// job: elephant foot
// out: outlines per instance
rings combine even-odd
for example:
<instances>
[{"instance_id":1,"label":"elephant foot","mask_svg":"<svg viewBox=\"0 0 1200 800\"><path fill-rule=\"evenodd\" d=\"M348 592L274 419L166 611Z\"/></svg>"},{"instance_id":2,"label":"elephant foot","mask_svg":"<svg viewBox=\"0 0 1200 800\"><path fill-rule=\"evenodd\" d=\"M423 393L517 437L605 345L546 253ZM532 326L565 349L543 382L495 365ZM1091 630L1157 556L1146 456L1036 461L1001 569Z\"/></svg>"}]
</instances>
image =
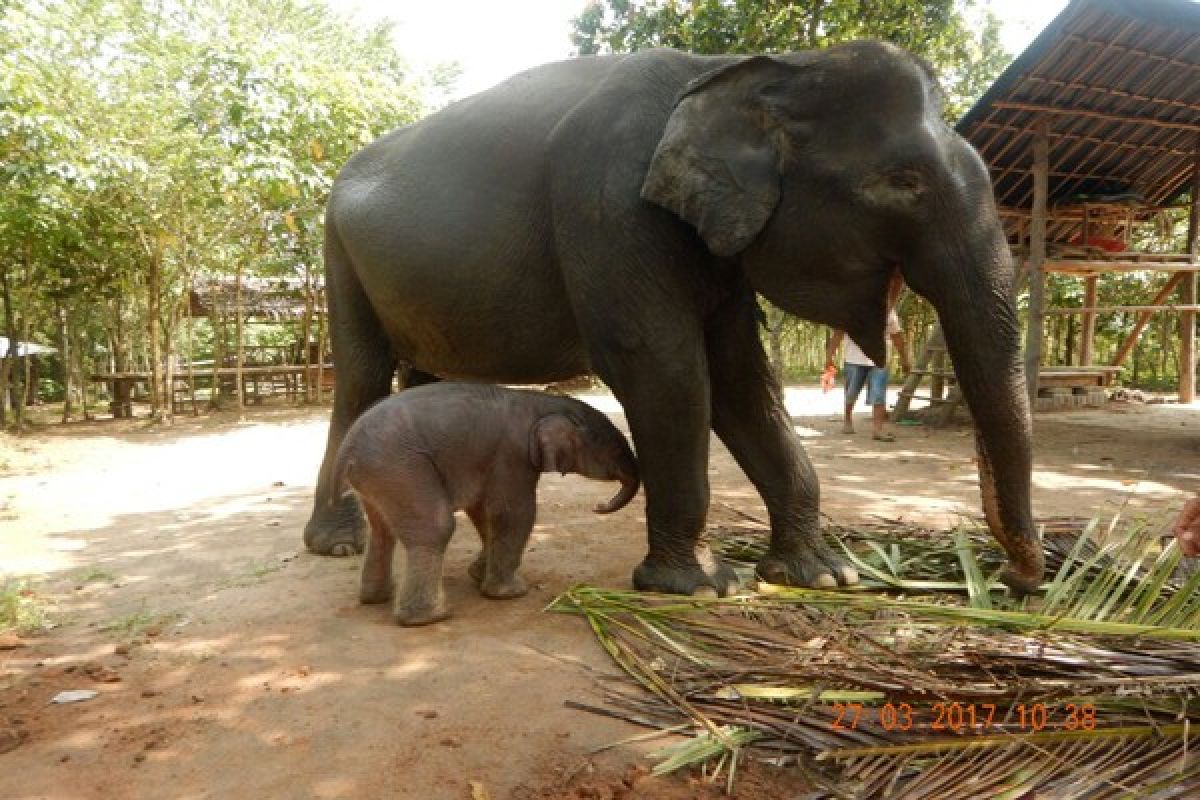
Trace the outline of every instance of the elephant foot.
<instances>
[{"instance_id":1,"label":"elephant foot","mask_svg":"<svg viewBox=\"0 0 1200 800\"><path fill-rule=\"evenodd\" d=\"M822 542L804 542L792 553L785 556L770 551L756 564L756 572L759 578L768 583L792 586L818 588L832 588L855 585L860 581L857 571L838 557Z\"/></svg>"},{"instance_id":2,"label":"elephant foot","mask_svg":"<svg viewBox=\"0 0 1200 800\"><path fill-rule=\"evenodd\" d=\"M450 613L444 602L431 606L398 606L394 611L394 618L397 624L408 627L413 627L427 625L442 621L450 617Z\"/></svg>"},{"instance_id":3,"label":"elephant foot","mask_svg":"<svg viewBox=\"0 0 1200 800\"><path fill-rule=\"evenodd\" d=\"M528 586L524 580L516 575L506 580L490 580L484 579L480 584L480 590L483 595L493 599L509 599L521 597L528 593Z\"/></svg>"},{"instance_id":4,"label":"elephant foot","mask_svg":"<svg viewBox=\"0 0 1200 800\"><path fill-rule=\"evenodd\" d=\"M315 510L304 529L304 542L308 550L319 555L339 556L348 556L363 552L366 532L366 523L357 500L351 495L342 500L336 507Z\"/></svg>"},{"instance_id":5,"label":"elephant foot","mask_svg":"<svg viewBox=\"0 0 1200 800\"><path fill-rule=\"evenodd\" d=\"M386 603L393 599L395 586L394 581L388 581L377 584L369 584L365 583L361 585L359 597L360 603L368 605Z\"/></svg>"},{"instance_id":6,"label":"elephant foot","mask_svg":"<svg viewBox=\"0 0 1200 800\"><path fill-rule=\"evenodd\" d=\"M638 591L646 591L694 596L727 596L736 592L740 585L736 573L718 558L705 545L697 548L695 557L683 563L654 558L650 554L634 569L633 584Z\"/></svg>"}]
</instances>

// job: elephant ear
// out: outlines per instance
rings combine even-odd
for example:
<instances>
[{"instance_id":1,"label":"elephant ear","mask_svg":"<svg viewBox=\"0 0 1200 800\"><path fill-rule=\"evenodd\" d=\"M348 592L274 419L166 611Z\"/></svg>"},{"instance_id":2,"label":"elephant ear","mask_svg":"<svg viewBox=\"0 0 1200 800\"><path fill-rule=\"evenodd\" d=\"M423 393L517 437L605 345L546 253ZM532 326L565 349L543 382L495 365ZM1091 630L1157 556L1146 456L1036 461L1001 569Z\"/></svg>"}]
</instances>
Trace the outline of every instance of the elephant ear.
<instances>
[{"instance_id":1,"label":"elephant ear","mask_svg":"<svg viewBox=\"0 0 1200 800\"><path fill-rule=\"evenodd\" d=\"M641 190L642 198L668 209L695 227L711 252L724 257L739 253L762 231L780 199L780 155L766 126L768 113L759 91L786 71L787 66L767 56L758 56L712 71L692 81L680 95L655 152Z\"/></svg>"},{"instance_id":2,"label":"elephant ear","mask_svg":"<svg viewBox=\"0 0 1200 800\"><path fill-rule=\"evenodd\" d=\"M582 435L578 423L565 415L556 413L541 418L532 428L530 440L530 461L539 472L557 472L565 474L576 470L577 455L582 447Z\"/></svg>"}]
</instances>

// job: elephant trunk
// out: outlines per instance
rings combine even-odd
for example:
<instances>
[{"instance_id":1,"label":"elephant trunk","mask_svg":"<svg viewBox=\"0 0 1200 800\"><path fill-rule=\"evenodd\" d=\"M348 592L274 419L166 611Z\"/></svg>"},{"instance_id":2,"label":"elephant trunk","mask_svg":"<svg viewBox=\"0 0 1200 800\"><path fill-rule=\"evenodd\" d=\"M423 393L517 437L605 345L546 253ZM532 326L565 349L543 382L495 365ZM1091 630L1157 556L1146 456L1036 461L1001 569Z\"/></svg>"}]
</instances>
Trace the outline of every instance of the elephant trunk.
<instances>
[{"instance_id":1,"label":"elephant trunk","mask_svg":"<svg viewBox=\"0 0 1200 800\"><path fill-rule=\"evenodd\" d=\"M989 528L1009 557L1009 564L1000 579L1017 593L1035 592L1044 576L1044 555L1032 515L1032 426L1017 316L1012 297L1010 256L1002 236L995 236L981 257L971 258L940 274L952 274L959 279L945 282L928 296L937 309L962 393L974 420L983 511Z\"/></svg>"},{"instance_id":2,"label":"elephant trunk","mask_svg":"<svg viewBox=\"0 0 1200 800\"><path fill-rule=\"evenodd\" d=\"M597 513L605 514L615 512L626 506L636 495L641 484L636 472L623 471L621 477L621 488L608 502L597 504L593 510Z\"/></svg>"}]
</instances>

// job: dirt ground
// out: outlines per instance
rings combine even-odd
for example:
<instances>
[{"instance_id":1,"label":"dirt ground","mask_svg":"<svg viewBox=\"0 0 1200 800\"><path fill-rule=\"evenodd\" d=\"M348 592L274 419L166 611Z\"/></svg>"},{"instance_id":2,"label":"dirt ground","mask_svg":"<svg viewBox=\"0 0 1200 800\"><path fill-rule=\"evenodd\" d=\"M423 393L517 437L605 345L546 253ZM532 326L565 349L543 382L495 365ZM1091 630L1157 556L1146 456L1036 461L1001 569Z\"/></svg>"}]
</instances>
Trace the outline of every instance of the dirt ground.
<instances>
[{"instance_id":1,"label":"dirt ground","mask_svg":"<svg viewBox=\"0 0 1200 800\"><path fill-rule=\"evenodd\" d=\"M169 429L136 420L73 424L18 438L0 436L0 573L28 577L56 626L41 635L0 641L0 798L481 798L525 800L718 797L694 775L651 780L646 756L669 739L612 745L644 731L623 722L566 708L563 701L595 702L594 673L614 670L581 619L542 611L555 595L578 581L624 588L644 551L643 500L604 518L589 510L614 489L573 476L545 476L539 489L539 521L522 570L533 590L523 599L495 602L478 596L465 573L478 541L462 516L447 564L447 590L454 617L421 630L394 627L386 609L356 603L358 558L332 559L305 554L301 540L326 427L327 409L256 409L240 424L228 414L182 419ZM1039 515L1149 513L1156 521L1200 488L1200 406L1111 404L1107 409L1039 415L1036 421L1035 509ZM897 443L872 442L864 413L856 437L840 434L839 393L789 389L789 407L822 480L823 509L839 522L881 515L943 525L979 509L970 428L899 427ZM738 522L735 510L762 515L759 497L715 439L711 464L712 524ZM796 796L796 777L768 766L746 766L737 796L762 800ZM71 704L50 704L51 697L66 689L95 689L96 698ZM624 424L611 397L590 394L589 399Z\"/></svg>"}]
</instances>

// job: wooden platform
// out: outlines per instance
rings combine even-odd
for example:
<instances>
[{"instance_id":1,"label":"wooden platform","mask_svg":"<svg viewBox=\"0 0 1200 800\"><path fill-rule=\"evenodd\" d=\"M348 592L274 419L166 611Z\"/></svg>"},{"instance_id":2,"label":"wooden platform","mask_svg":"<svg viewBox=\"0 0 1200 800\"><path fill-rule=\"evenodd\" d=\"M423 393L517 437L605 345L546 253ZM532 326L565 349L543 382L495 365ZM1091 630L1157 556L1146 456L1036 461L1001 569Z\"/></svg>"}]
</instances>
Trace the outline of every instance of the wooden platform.
<instances>
[{"instance_id":1,"label":"wooden platform","mask_svg":"<svg viewBox=\"0 0 1200 800\"><path fill-rule=\"evenodd\" d=\"M321 366L289 365L259 365L242 367L242 396L247 403L261 404L266 397L281 394L293 399L303 393L308 385L316 385L320 374L322 390L330 390L333 384L333 364L326 364ZM90 376L91 381L109 384L111 399L110 407L115 418L127 418L132 416L132 398L134 387L140 384L148 385L152 375L147 372L122 372L118 373L95 373ZM202 383L212 388L214 377L222 389L235 389L239 370L233 366L215 369L207 365L203 369L197 368L189 375L186 369L173 373L172 404L176 404L181 383L189 394ZM189 385L193 378L197 386Z\"/></svg>"}]
</instances>

